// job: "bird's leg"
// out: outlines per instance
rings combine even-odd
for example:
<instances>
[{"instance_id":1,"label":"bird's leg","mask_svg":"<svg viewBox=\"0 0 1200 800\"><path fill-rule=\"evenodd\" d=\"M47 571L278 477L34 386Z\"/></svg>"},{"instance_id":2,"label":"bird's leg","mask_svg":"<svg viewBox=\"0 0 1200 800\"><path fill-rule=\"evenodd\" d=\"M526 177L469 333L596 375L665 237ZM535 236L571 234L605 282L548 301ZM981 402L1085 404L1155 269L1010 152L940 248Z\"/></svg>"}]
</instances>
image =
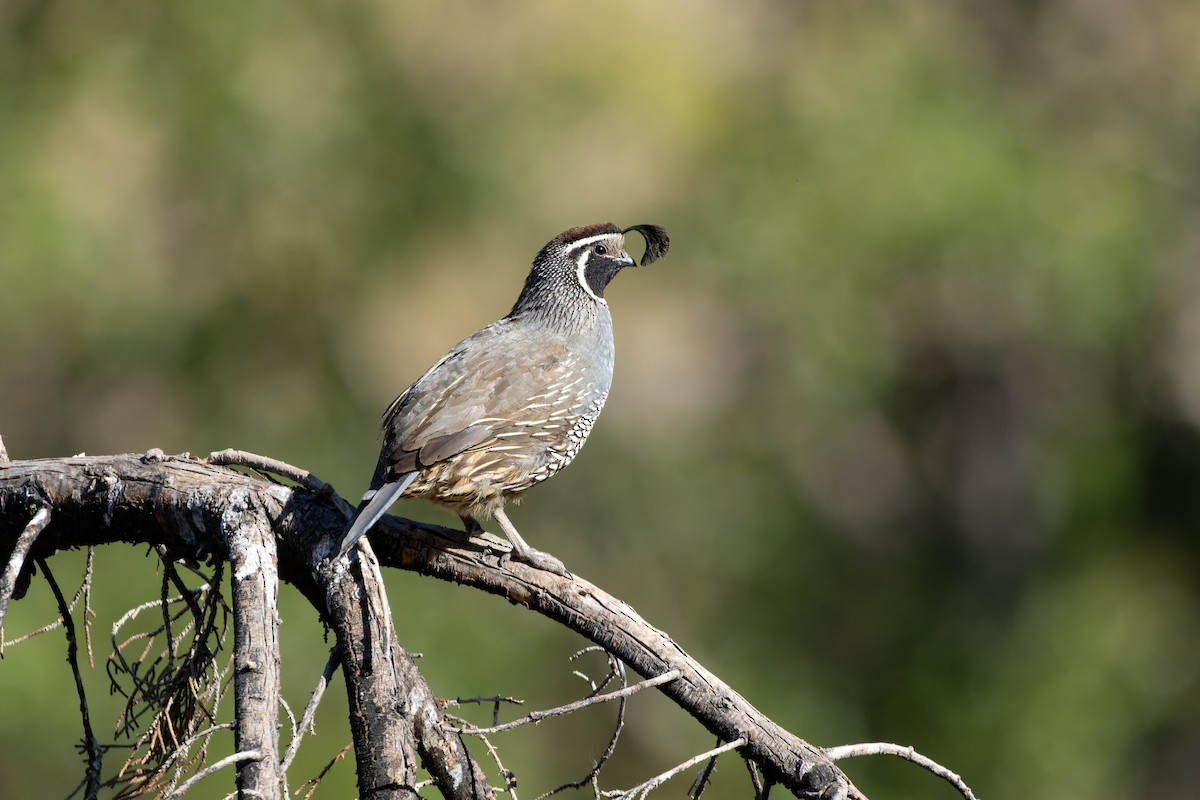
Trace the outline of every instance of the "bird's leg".
<instances>
[{"instance_id":1,"label":"bird's leg","mask_svg":"<svg viewBox=\"0 0 1200 800\"><path fill-rule=\"evenodd\" d=\"M519 534L502 510L494 515L500 523L503 530L513 547L513 557L532 566L559 574L565 577L570 577L570 573L565 568L561 561L554 557L530 547ZM473 536L483 533L484 529L475 517L468 514L459 514L460 518L468 535Z\"/></svg>"},{"instance_id":2,"label":"bird's leg","mask_svg":"<svg viewBox=\"0 0 1200 800\"><path fill-rule=\"evenodd\" d=\"M573 576L566 569L562 561L546 553L537 550L531 547L526 543L508 518L503 509L499 508L494 511L493 515L501 526L502 530L513 546L513 555L518 560L540 569L568 578Z\"/></svg>"}]
</instances>

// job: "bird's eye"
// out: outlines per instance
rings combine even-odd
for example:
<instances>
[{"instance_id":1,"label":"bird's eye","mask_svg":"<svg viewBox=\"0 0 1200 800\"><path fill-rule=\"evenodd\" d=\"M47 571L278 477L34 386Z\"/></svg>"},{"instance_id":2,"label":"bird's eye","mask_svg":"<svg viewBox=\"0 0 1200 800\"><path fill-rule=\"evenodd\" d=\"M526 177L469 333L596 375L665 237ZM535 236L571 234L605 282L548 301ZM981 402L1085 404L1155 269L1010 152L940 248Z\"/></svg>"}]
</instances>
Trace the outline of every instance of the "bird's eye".
<instances>
[{"instance_id":1,"label":"bird's eye","mask_svg":"<svg viewBox=\"0 0 1200 800\"><path fill-rule=\"evenodd\" d=\"M594 246L593 251L598 255L603 255L607 254L608 250L606 246L602 244L598 244Z\"/></svg>"}]
</instances>

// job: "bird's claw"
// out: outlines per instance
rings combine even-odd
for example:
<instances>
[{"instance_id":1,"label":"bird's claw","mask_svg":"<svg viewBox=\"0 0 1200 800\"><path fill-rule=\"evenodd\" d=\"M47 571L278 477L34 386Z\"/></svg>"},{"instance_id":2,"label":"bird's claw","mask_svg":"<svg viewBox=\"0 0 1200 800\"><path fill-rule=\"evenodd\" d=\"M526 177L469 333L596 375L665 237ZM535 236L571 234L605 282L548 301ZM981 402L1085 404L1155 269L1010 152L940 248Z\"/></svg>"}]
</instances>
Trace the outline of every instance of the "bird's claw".
<instances>
[{"instance_id":1,"label":"bird's claw","mask_svg":"<svg viewBox=\"0 0 1200 800\"><path fill-rule=\"evenodd\" d=\"M564 563L557 558L541 551L533 550L529 553L518 555L514 553L517 558L534 567L569 579L575 577L565 567Z\"/></svg>"}]
</instances>

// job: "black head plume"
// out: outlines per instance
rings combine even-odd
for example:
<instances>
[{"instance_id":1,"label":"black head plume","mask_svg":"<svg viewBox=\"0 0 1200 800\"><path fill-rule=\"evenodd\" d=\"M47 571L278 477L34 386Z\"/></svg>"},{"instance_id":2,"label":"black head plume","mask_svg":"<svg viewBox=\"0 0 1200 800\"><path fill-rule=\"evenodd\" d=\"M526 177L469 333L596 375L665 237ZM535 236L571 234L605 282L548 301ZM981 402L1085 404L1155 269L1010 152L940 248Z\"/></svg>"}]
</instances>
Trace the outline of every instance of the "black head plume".
<instances>
[{"instance_id":1,"label":"black head plume","mask_svg":"<svg viewBox=\"0 0 1200 800\"><path fill-rule=\"evenodd\" d=\"M631 231L637 231L643 235L646 243L646 250L640 263L643 267L663 257L669 250L670 240L664 228L660 226L649 224L638 224L627 228L621 233L627 233Z\"/></svg>"}]
</instances>

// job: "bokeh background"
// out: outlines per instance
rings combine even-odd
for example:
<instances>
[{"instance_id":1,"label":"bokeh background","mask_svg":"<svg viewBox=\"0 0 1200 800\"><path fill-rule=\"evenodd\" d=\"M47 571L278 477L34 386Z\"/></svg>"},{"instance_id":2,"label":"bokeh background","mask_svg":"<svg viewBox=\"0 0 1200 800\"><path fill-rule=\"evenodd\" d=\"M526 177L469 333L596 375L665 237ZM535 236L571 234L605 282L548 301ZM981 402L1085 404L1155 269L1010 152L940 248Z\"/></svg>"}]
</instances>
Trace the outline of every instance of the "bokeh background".
<instances>
[{"instance_id":1,"label":"bokeh background","mask_svg":"<svg viewBox=\"0 0 1200 800\"><path fill-rule=\"evenodd\" d=\"M533 253L562 228L599 221L662 223L674 237L667 260L622 275L609 291L619 349L614 392L582 458L513 513L527 539L630 603L781 724L819 745L883 739L912 745L961 773L983 798L1193 798L1200 783L1200 35L1200 4L1162 0L829 1L421 3L328 0L168 3L7 0L0 6L0 428L12 458L241 447L307 467L353 498L366 486L376 457L378 413L451 344L510 309ZM516 695L538 708L570 700L585 689L566 658L585 643L535 615L471 591L400 573L388 579L400 634L441 696ZM64 797L81 777L78 718L59 632L7 650L0 665L0 796ZM603 749L614 710L497 737L525 798L581 773ZM637 698L604 788L629 787L714 743L660 697ZM158 591L155 562L129 547L97 555L93 720L106 739L115 708L102 668L113 618ZM286 699L301 709L328 653L315 612L283 592ZM935 779L902 762L859 760L844 766L872 798L956 796ZM340 675L292 778L294 788L349 742ZM50 620L54 606L44 583L11 609L7 639ZM711 797L749 797L745 769L724 759ZM353 764L335 766L317 797L353 794ZM221 798L232 788L230 772L189 795ZM399 512L449 524L449 515L418 503ZM62 557L58 577L69 585L79 564ZM683 797L689 777L660 791Z\"/></svg>"}]
</instances>

